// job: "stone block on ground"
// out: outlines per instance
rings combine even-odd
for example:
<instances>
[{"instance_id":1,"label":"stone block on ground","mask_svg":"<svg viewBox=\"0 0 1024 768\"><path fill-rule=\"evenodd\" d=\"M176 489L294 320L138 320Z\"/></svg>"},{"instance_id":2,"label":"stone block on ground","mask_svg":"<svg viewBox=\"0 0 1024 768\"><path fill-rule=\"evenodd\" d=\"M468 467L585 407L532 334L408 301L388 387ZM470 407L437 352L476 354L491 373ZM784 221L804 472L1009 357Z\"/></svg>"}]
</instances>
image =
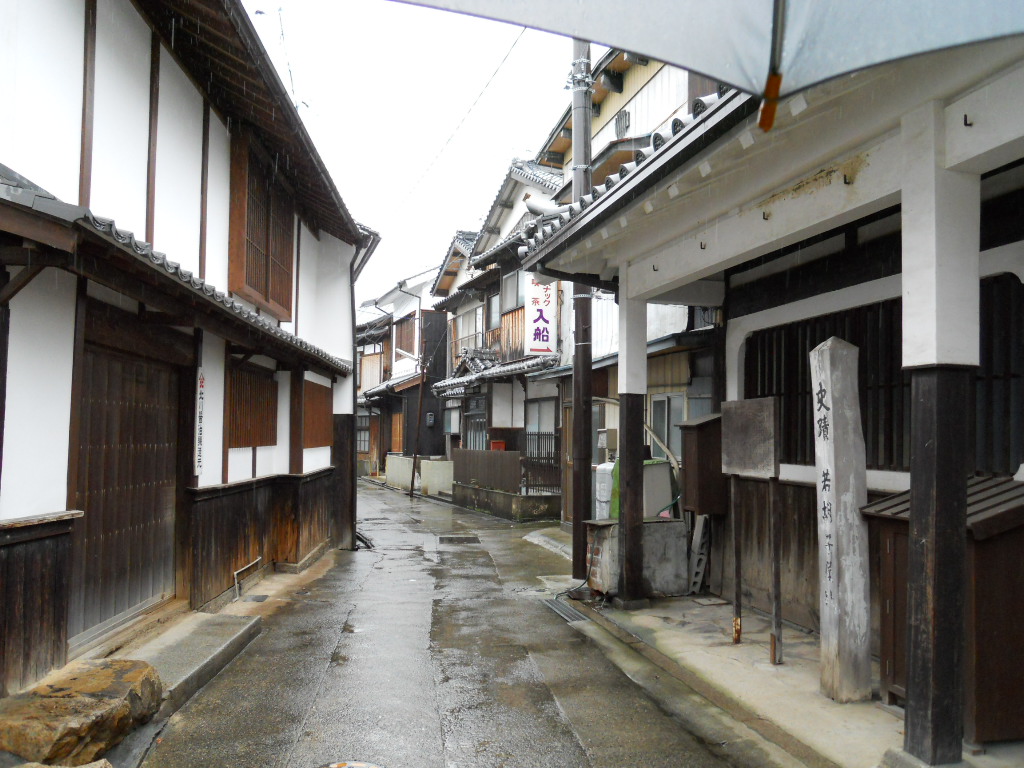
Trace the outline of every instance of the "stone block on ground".
<instances>
[{"instance_id":1,"label":"stone block on ground","mask_svg":"<svg viewBox=\"0 0 1024 768\"><path fill-rule=\"evenodd\" d=\"M112 764L104 758L96 761L83 765L78 768L113 768ZM61 768L58 766L49 766L42 763L32 762L34 763L24 763L14 767L17 768Z\"/></svg>"},{"instance_id":2,"label":"stone block on ground","mask_svg":"<svg viewBox=\"0 0 1024 768\"><path fill-rule=\"evenodd\" d=\"M77 661L52 674L28 691L0 700L0 748L29 760L51 764L78 766L90 764L118 743L135 727L151 718L161 704L162 685L156 670L147 662L119 659Z\"/></svg>"}]
</instances>

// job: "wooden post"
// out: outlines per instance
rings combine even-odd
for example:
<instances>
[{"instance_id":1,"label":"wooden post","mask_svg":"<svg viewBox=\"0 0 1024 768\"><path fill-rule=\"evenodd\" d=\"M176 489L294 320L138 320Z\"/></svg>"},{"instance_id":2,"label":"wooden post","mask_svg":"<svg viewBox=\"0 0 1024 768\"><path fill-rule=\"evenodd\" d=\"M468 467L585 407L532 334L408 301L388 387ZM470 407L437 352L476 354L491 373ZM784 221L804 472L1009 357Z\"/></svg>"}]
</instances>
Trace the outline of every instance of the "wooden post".
<instances>
[{"instance_id":1,"label":"wooden post","mask_svg":"<svg viewBox=\"0 0 1024 768\"><path fill-rule=\"evenodd\" d=\"M619 460L619 545L620 575L618 589L618 599L626 604L645 598L642 581L643 561L642 536L643 528L643 427L644 395L632 393L620 393Z\"/></svg>"},{"instance_id":2,"label":"wooden post","mask_svg":"<svg viewBox=\"0 0 1024 768\"><path fill-rule=\"evenodd\" d=\"M965 645L964 621L966 566L966 478L973 468L973 368L939 367L911 371L912 424L910 527L907 582L907 694L905 751L932 765L961 761L962 751L964 679L963 653Z\"/></svg>"},{"instance_id":3,"label":"wooden post","mask_svg":"<svg viewBox=\"0 0 1024 768\"><path fill-rule=\"evenodd\" d=\"M778 479L773 477L768 479L768 508L769 526L771 545L771 577L772 625L770 649L770 662L776 665L783 664L782 621L781 578L782 541L782 524L779 516L781 509L778 503Z\"/></svg>"},{"instance_id":4,"label":"wooden post","mask_svg":"<svg viewBox=\"0 0 1024 768\"><path fill-rule=\"evenodd\" d=\"M974 461L972 378L980 360L979 291L980 177L976 172L950 170L946 161L946 105L929 101L903 116L900 127L903 156L901 201L903 349L902 364L911 374L911 487L908 568L907 702L904 750L930 765L960 762L962 753L965 634L964 626L966 482Z\"/></svg>"},{"instance_id":5,"label":"wooden post","mask_svg":"<svg viewBox=\"0 0 1024 768\"><path fill-rule=\"evenodd\" d=\"M289 457L289 472L294 475L303 473L304 443L304 385L305 379L304 370L300 367L292 370L290 380L290 434Z\"/></svg>"},{"instance_id":6,"label":"wooden post","mask_svg":"<svg viewBox=\"0 0 1024 768\"><path fill-rule=\"evenodd\" d=\"M730 517L732 528L732 539L734 563L734 596L733 627L733 644L740 644L742 636L742 581L741 548L739 513L739 506L737 502L737 494L738 484L736 475L730 475Z\"/></svg>"}]
</instances>

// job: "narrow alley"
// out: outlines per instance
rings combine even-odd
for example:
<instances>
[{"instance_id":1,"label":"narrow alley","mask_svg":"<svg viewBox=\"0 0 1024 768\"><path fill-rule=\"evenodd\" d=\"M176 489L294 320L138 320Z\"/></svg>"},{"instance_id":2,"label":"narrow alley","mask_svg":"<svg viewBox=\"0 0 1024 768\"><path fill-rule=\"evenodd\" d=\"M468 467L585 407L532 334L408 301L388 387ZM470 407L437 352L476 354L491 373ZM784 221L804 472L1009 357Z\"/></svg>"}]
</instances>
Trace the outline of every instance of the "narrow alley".
<instances>
[{"instance_id":1,"label":"narrow alley","mask_svg":"<svg viewBox=\"0 0 1024 768\"><path fill-rule=\"evenodd\" d=\"M363 761L387 768L479 768L525 766L647 766L800 765L692 692L586 620L568 623L544 603L571 585L568 560L523 538L539 525L522 526L362 483L359 487L360 531L373 540L373 550L331 551L304 576L273 575L226 610L263 616L263 634L170 720L142 763L147 768L210 766L314 767L345 760Z\"/></svg>"}]
</instances>

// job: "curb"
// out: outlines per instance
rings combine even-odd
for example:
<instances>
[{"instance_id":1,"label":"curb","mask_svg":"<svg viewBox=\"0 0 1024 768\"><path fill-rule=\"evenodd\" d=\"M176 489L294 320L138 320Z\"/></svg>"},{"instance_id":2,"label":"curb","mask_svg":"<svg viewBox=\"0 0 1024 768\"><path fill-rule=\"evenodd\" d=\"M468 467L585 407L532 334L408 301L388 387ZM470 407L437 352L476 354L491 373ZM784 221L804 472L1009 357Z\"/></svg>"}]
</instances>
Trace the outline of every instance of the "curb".
<instances>
[{"instance_id":1,"label":"curb","mask_svg":"<svg viewBox=\"0 0 1024 768\"><path fill-rule=\"evenodd\" d=\"M842 768L838 764L827 758L808 745L770 721L763 718L698 674L665 655L582 601L573 600L571 604L593 622L667 673L684 684L735 719L785 751L810 768Z\"/></svg>"}]
</instances>

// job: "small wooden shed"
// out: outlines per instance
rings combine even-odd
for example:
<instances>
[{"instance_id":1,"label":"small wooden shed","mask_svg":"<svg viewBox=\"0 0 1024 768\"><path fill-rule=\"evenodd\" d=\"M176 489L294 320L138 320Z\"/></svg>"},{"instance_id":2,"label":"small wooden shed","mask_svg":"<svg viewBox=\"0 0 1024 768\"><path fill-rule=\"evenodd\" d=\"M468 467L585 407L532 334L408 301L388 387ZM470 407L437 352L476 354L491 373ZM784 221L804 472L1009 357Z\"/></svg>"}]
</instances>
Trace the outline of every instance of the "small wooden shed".
<instances>
[{"instance_id":1,"label":"small wooden shed","mask_svg":"<svg viewBox=\"0 0 1024 768\"><path fill-rule=\"evenodd\" d=\"M1005 477L974 478L969 481L967 505L967 565L964 739L973 744L1024 739L1024 666L1019 661L1024 648L1024 613L1015 605L1024 591L1024 484ZM866 505L862 511L878 529L880 565L880 660L882 701L887 704L902 705L906 697L907 607L907 573L910 491Z\"/></svg>"}]
</instances>

